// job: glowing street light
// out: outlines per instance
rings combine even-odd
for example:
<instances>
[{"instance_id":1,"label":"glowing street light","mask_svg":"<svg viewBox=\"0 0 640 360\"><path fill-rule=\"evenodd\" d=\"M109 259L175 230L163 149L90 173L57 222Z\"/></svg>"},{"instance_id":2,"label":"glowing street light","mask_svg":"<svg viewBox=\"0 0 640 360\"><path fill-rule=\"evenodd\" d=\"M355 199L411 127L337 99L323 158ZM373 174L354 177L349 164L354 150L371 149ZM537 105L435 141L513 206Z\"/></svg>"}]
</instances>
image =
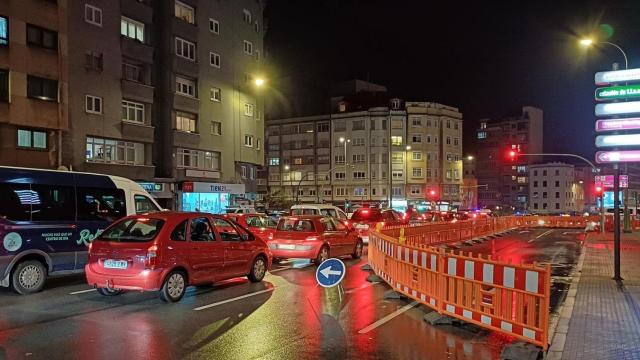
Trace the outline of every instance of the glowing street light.
<instances>
[{"instance_id":1,"label":"glowing street light","mask_svg":"<svg viewBox=\"0 0 640 360\"><path fill-rule=\"evenodd\" d=\"M407 150L405 151L410 151L411 150L411 146L409 145L407 145L405 149Z\"/></svg>"},{"instance_id":2,"label":"glowing street light","mask_svg":"<svg viewBox=\"0 0 640 360\"><path fill-rule=\"evenodd\" d=\"M468 156L467 157L468 162L469 161L473 161L474 160L474 156L470 155Z\"/></svg>"},{"instance_id":3,"label":"glowing street light","mask_svg":"<svg viewBox=\"0 0 640 360\"><path fill-rule=\"evenodd\" d=\"M285 165L284 168L285 170L289 170L290 168L290 166L289 165Z\"/></svg>"},{"instance_id":4,"label":"glowing street light","mask_svg":"<svg viewBox=\"0 0 640 360\"><path fill-rule=\"evenodd\" d=\"M265 83L265 79L261 78L256 78L254 81L255 85L258 87L262 87Z\"/></svg>"},{"instance_id":5,"label":"glowing street light","mask_svg":"<svg viewBox=\"0 0 640 360\"><path fill-rule=\"evenodd\" d=\"M579 40L579 44L585 47L589 47L589 46L593 45L594 42L593 39L589 38L584 38Z\"/></svg>"}]
</instances>

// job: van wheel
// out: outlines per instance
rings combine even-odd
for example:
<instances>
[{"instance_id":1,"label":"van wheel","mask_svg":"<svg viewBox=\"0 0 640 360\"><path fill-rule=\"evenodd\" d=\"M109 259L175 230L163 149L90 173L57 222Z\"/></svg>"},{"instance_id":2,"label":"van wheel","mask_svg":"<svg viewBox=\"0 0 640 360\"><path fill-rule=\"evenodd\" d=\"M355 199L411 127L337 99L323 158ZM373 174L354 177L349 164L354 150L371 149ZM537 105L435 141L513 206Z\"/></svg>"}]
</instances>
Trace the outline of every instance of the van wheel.
<instances>
[{"instance_id":1,"label":"van wheel","mask_svg":"<svg viewBox=\"0 0 640 360\"><path fill-rule=\"evenodd\" d=\"M97 288L98 293L104 296L115 296L119 295L123 293L123 290L114 289L104 288Z\"/></svg>"},{"instance_id":2,"label":"van wheel","mask_svg":"<svg viewBox=\"0 0 640 360\"><path fill-rule=\"evenodd\" d=\"M320 250L315 260L314 261L316 265L319 265L330 257L329 249L325 244Z\"/></svg>"},{"instance_id":3,"label":"van wheel","mask_svg":"<svg viewBox=\"0 0 640 360\"><path fill-rule=\"evenodd\" d=\"M354 251L352 254L352 258L354 259L358 259L361 258L363 251L363 244L362 240L359 239L355 246Z\"/></svg>"},{"instance_id":4,"label":"van wheel","mask_svg":"<svg viewBox=\"0 0 640 360\"><path fill-rule=\"evenodd\" d=\"M17 293L23 295L35 293L41 291L44 285L47 274L46 268L40 261L34 260L28 260L19 263L12 272L11 282L13 290Z\"/></svg>"},{"instance_id":5,"label":"van wheel","mask_svg":"<svg viewBox=\"0 0 640 360\"><path fill-rule=\"evenodd\" d=\"M160 292L160 296L163 301L168 302L176 302L181 300L185 293L187 284L186 277L183 272L179 271L173 271L167 276L165 280L162 288Z\"/></svg>"},{"instance_id":6,"label":"van wheel","mask_svg":"<svg viewBox=\"0 0 640 360\"><path fill-rule=\"evenodd\" d=\"M254 261L252 265L251 270L247 278L252 282L258 282L262 281L266 273L267 265L265 260L263 256L258 256Z\"/></svg>"}]
</instances>

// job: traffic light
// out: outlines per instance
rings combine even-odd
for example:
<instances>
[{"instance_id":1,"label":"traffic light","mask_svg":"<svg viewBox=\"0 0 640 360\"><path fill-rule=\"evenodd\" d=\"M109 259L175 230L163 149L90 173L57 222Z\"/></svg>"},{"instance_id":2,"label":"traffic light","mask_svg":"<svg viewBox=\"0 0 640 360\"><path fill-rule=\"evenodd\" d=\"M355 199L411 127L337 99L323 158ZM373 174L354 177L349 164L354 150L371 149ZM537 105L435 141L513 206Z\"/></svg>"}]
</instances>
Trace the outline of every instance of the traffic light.
<instances>
[{"instance_id":1,"label":"traffic light","mask_svg":"<svg viewBox=\"0 0 640 360\"><path fill-rule=\"evenodd\" d=\"M514 161L517 156L518 153L514 150L509 150L507 154L508 159L512 161Z\"/></svg>"},{"instance_id":2,"label":"traffic light","mask_svg":"<svg viewBox=\"0 0 640 360\"><path fill-rule=\"evenodd\" d=\"M597 186L596 185L595 190L596 195L601 196L603 193L603 187L601 186Z\"/></svg>"},{"instance_id":3,"label":"traffic light","mask_svg":"<svg viewBox=\"0 0 640 360\"><path fill-rule=\"evenodd\" d=\"M435 198L436 192L434 189L432 189L428 192L430 196L431 197L433 198L434 196Z\"/></svg>"}]
</instances>

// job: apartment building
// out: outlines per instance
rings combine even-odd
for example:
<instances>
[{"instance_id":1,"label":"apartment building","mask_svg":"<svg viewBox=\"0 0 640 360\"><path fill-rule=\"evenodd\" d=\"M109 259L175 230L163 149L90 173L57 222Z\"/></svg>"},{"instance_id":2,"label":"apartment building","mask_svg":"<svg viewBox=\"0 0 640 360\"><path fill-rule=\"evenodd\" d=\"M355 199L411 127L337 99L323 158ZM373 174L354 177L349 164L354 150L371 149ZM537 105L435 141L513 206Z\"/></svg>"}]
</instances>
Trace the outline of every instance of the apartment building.
<instances>
[{"instance_id":1,"label":"apartment building","mask_svg":"<svg viewBox=\"0 0 640 360\"><path fill-rule=\"evenodd\" d=\"M63 165L61 149L63 131L68 131L68 75L67 64L68 58L67 1L23 0L0 0L0 165L51 168L57 168Z\"/></svg>"},{"instance_id":2,"label":"apartment building","mask_svg":"<svg viewBox=\"0 0 640 360\"><path fill-rule=\"evenodd\" d=\"M110 1L88 0L11 0L0 2L0 125L3 150L0 154L0 164L54 168L62 165L75 171L86 171L124 176L139 181L168 208L220 212L229 203L254 200L257 192L257 171L264 161L264 95L255 82L262 74L264 1L251 0L226 0L214 1L192 0L126 0Z\"/></svg>"},{"instance_id":3,"label":"apartment building","mask_svg":"<svg viewBox=\"0 0 640 360\"><path fill-rule=\"evenodd\" d=\"M461 182L462 116L456 108L428 102L405 102L396 98L381 100L378 105L365 108L346 97L337 104L336 111L331 114L271 120L267 121L267 159L269 192L302 202L327 202L342 204L346 201L388 203L391 199L394 205L402 206L412 202L425 201L429 189L437 190L437 199L459 202L459 190Z\"/></svg>"},{"instance_id":4,"label":"apartment building","mask_svg":"<svg viewBox=\"0 0 640 360\"><path fill-rule=\"evenodd\" d=\"M520 114L506 117L496 121L484 119L479 122L479 126L476 132L477 139L476 172L478 183L485 185L478 190L478 202L480 207L492 207L499 206L510 207L514 210L525 210L529 208L530 198L529 164L539 162L540 158L536 156L517 156L513 160L506 155L511 151L523 154L535 154L542 153L543 135L543 110L529 106L524 106Z\"/></svg>"},{"instance_id":5,"label":"apartment building","mask_svg":"<svg viewBox=\"0 0 640 360\"><path fill-rule=\"evenodd\" d=\"M557 162L549 163L530 165L529 171L531 204L529 210L534 213L543 214L555 214L580 213L585 210L585 197L583 185L576 178L575 170L573 165Z\"/></svg>"}]
</instances>

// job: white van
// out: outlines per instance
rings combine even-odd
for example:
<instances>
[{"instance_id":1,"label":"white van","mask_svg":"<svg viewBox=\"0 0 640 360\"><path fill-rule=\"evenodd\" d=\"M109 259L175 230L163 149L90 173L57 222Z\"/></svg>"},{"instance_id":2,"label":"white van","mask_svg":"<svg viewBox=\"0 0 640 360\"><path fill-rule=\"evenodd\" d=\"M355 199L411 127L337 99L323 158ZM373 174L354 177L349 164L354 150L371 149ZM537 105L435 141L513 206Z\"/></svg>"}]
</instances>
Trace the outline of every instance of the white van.
<instances>
[{"instance_id":1,"label":"white van","mask_svg":"<svg viewBox=\"0 0 640 360\"><path fill-rule=\"evenodd\" d=\"M0 166L0 286L11 286L18 294L29 294L41 290L48 275L60 275L83 272L87 259L87 246L112 222L128 215L160 211L158 204L140 185L133 181L122 177L77 172L45 170Z\"/></svg>"},{"instance_id":2,"label":"white van","mask_svg":"<svg viewBox=\"0 0 640 360\"><path fill-rule=\"evenodd\" d=\"M339 208L335 206L324 204L300 204L298 205L293 205L291 208L291 215L320 215L329 216L339 220L344 221L348 220L347 215Z\"/></svg>"}]
</instances>

